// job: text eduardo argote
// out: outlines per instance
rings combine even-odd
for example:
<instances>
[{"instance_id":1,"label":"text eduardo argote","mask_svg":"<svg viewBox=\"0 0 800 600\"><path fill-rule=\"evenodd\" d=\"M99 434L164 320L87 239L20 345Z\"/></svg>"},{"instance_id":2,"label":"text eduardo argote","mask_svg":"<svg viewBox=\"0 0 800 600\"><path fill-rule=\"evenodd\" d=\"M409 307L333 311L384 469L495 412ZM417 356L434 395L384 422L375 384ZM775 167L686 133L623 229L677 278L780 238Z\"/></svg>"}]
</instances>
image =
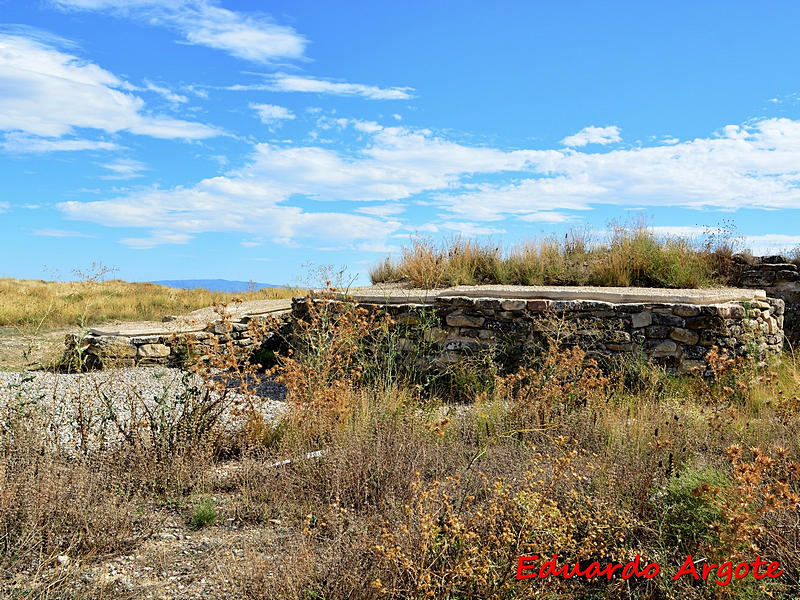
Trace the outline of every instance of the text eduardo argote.
<instances>
[{"instance_id":1,"label":"text eduardo argote","mask_svg":"<svg viewBox=\"0 0 800 600\"><path fill-rule=\"evenodd\" d=\"M544 579L552 577L567 579L575 577L588 579L603 578L610 580L616 578L625 579L638 578L651 579L661 574L661 567L655 563L642 563L640 555L636 555L634 559L626 563L610 563L602 565L598 562L591 562L583 568L580 563L558 565L557 555L553 554L551 558L541 562L538 555L520 556L518 560L516 579L520 580L525 579ZM717 585L728 586L733 579L743 579L749 576L756 580L775 579L783 573L778 562L765 560L758 556L752 562L738 562L726 561L719 564L694 560L689 554L678 571L673 574L665 574L676 580L683 578L707 581L710 577Z\"/></svg>"}]
</instances>

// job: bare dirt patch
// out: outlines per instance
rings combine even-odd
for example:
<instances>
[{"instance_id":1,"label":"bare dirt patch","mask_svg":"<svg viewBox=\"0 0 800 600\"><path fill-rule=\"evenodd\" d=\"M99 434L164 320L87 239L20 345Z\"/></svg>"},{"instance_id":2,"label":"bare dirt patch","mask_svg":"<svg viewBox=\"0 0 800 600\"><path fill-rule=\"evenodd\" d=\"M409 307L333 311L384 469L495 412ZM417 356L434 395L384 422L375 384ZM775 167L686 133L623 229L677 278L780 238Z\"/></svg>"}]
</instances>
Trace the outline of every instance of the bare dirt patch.
<instances>
[{"instance_id":1,"label":"bare dirt patch","mask_svg":"<svg viewBox=\"0 0 800 600\"><path fill-rule=\"evenodd\" d=\"M58 329L33 333L26 333L12 327L0 327L0 371L9 371L32 370L46 368L59 358L64 349L64 338L72 329Z\"/></svg>"}]
</instances>

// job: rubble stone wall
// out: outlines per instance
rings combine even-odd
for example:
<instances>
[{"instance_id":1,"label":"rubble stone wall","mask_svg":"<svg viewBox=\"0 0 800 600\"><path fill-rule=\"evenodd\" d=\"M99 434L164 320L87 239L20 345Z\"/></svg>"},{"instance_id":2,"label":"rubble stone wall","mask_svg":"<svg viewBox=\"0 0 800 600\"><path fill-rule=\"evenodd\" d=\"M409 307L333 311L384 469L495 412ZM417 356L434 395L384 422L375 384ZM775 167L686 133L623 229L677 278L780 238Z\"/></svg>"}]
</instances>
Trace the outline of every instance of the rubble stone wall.
<instances>
[{"instance_id":1,"label":"rubble stone wall","mask_svg":"<svg viewBox=\"0 0 800 600\"><path fill-rule=\"evenodd\" d=\"M489 348L497 344L515 344L521 352L537 350L548 336L557 337L567 345L578 345L597 358L625 355L640 355L675 372L706 371L706 356L713 346L739 354L752 353L762 357L781 350L783 344L784 300L770 298L705 305L673 303L613 303L589 300L566 300L460 297L439 297L426 303L387 304L363 302L356 304L372 310L387 310L399 324L426 323L424 327L406 327L406 338L401 339L401 346L414 343L413 336L423 336L426 341L435 341L440 349L438 361L452 362L462 355ZM295 318L302 318L308 309L304 299L296 299L292 306ZM319 298L318 302L336 302Z\"/></svg>"},{"instance_id":2,"label":"rubble stone wall","mask_svg":"<svg viewBox=\"0 0 800 600\"><path fill-rule=\"evenodd\" d=\"M168 366L178 366L185 362L191 355L200 356L206 355L219 344L230 345L234 352L250 353L255 350L254 332L259 317L245 316L241 318L207 324L203 330L129 336L88 333L88 335L68 334L65 341L68 354L73 362L84 368L90 369L116 367L149 366L155 365Z\"/></svg>"},{"instance_id":3,"label":"rubble stone wall","mask_svg":"<svg viewBox=\"0 0 800 600\"><path fill-rule=\"evenodd\" d=\"M752 257L737 255L735 259L738 273L736 283L738 287L747 288L764 289L768 297L782 299L785 303L784 328L785 338L794 349L800 348L800 270L797 264L792 263L786 258L782 256L774 256Z\"/></svg>"}]
</instances>

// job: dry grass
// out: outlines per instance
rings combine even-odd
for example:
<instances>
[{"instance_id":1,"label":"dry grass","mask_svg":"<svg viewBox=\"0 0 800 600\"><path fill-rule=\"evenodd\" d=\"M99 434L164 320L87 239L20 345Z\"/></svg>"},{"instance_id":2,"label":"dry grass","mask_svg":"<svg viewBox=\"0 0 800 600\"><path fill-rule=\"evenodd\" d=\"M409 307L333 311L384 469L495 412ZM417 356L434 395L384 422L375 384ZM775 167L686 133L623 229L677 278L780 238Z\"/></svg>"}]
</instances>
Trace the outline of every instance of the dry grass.
<instances>
[{"instance_id":1,"label":"dry grass","mask_svg":"<svg viewBox=\"0 0 800 600\"><path fill-rule=\"evenodd\" d=\"M467 284L493 283L527 285L647 286L673 288L694 288L725 284L730 271L735 242L730 235L709 234L704 243L678 237L658 236L644 224L616 225L600 240L589 229L571 231L561 240L550 238L531 241L509 249L500 246L456 237L438 246L430 239L420 238L413 240L410 247L404 248L398 261L386 259L369 272L373 283L406 280L418 287L433 288Z\"/></svg>"},{"instance_id":2,"label":"dry grass","mask_svg":"<svg viewBox=\"0 0 800 600\"><path fill-rule=\"evenodd\" d=\"M275 288L235 294L214 292L202 289L184 290L146 283L131 283L119 280L59 282L36 280L22 280L5 278L0 280L0 326L10 326L22 328L26 330L89 325L116 320L158 320L167 315L182 314L210 306L216 302L228 302L235 298L250 300L288 298L298 294L297 290Z\"/></svg>"},{"instance_id":3,"label":"dry grass","mask_svg":"<svg viewBox=\"0 0 800 600\"><path fill-rule=\"evenodd\" d=\"M800 586L800 364L789 357L765 369L746 362L715 358L716 380L671 376L650 365L634 362L603 373L580 351L551 346L543 355L507 372L498 366L492 379L471 379L472 404L454 404L447 387L420 388L414 374L378 356L372 343L386 339L388 322L380 317L309 302L308 324L292 341L293 353L281 359L275 373L287 384L293 410L277 424L259 418L257 396L233 405L233 426L193 418L218 406L200 391L171 405L159 404L166 419L140 418L117 424L127 432L122 443L83 447L78 457L45 440L47 419L31 419L24 397L0 416L0 589L29 598L192 597L187 588L205 581L205 597L292 599L404 598L612 598L668 599L797 597ZM726 587L660 578L648 581L515 580L518 555L553 555L563 564L578 561L625 562L637 554L674 574L688 554L709 560L764 557L780 561L785 575L772 582L736 582ZM125 553L172 574L167 552L144 556L144 536L167 514L195 537L200 507L214 518L202 518L202 536L215 536L223 550L210 550L173 579L113 587L94 573L107 555ZM248 367L231 360L222 344L218 356L194 365L202 377L219 387L220 367L231 366L238 376ZM67 554L76 565L70 579L54 557ZM76 399L67 412L88 405L88 399ZM491 356L467 365L489 365Z\"/></svg>"}]
</instances>

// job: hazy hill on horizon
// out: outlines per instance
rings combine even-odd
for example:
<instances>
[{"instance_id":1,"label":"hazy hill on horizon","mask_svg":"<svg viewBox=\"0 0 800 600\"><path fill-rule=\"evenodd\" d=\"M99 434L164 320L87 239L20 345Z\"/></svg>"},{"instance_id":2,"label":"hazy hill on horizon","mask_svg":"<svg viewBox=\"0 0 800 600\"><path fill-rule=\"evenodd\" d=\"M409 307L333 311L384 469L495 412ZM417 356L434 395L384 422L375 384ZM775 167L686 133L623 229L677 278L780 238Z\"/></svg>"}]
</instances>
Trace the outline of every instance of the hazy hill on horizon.
<instances>
[{"instance_id":1,"label":"hazy hill on horizon","mask_svg":"<svg viewBox=\"0 0 800 600\"><path fill-rule=\"evenodd\" d=\"M191 289L202 288L210 291L236 293L240 292L253 291L268 288L278 288L283 286L278 285L248 281L241 281L221 279L181 279L177 280L163 280L153 281L150 283L181 289Z\"/></svg>"}]
</instances>

